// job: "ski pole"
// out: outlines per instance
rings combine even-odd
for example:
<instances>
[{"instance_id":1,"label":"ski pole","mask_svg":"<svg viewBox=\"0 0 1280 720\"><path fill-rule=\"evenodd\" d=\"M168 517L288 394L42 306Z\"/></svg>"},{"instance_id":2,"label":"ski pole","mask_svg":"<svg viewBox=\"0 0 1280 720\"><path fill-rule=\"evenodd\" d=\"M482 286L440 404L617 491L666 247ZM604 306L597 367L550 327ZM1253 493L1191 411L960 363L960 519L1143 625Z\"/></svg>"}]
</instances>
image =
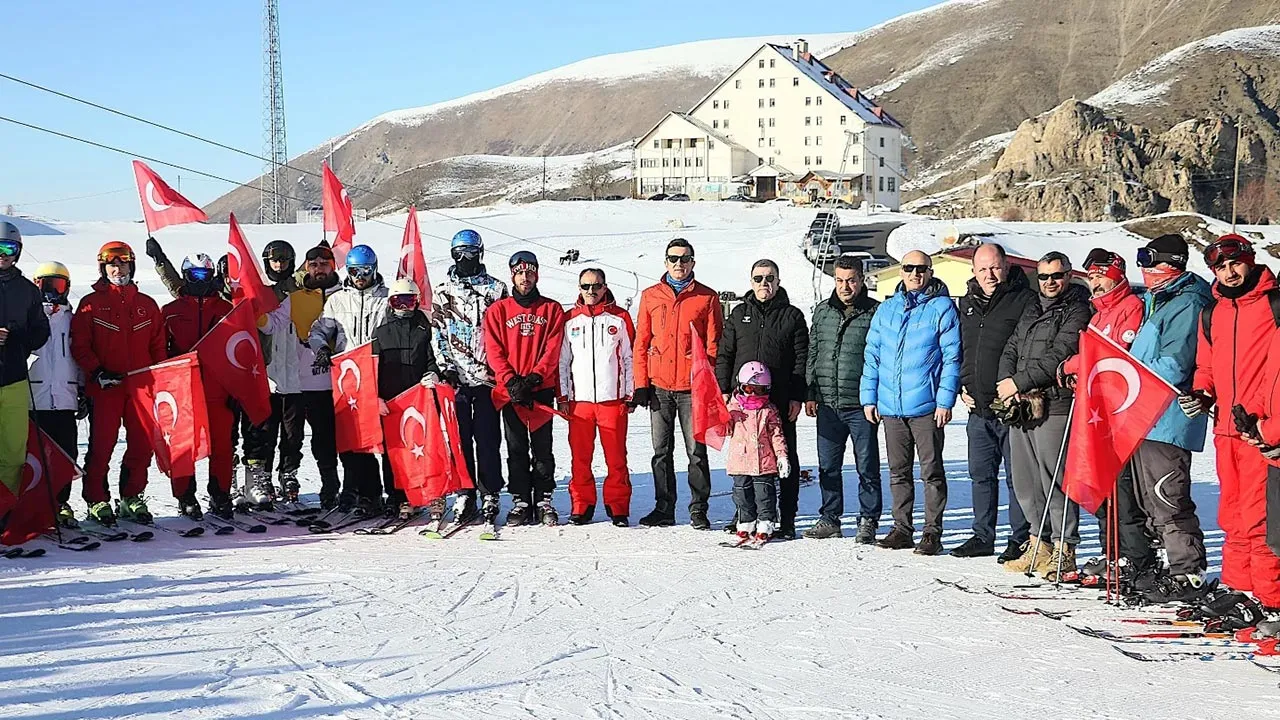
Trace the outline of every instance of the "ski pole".
<instances>
[{"instance_id":1,"label":"ski pole","mask_svg":"<svg viewBox=\"0 0 1280 720\"><path fill-rule=\"evenodd\" d=\"M1065 490L1059 487L1058 477L1063 470L1062 466L1065 456L1070 429L1071 418L1073 417L1076 400L1074 393L1067 417L1068 419L1064 431L1057 463L1051 482L1049 495L1051 496L1053 491L1061 492L1063 496L1063 511L1060 527L1059 548L1065 541L1065 526L1070 500L1065 494ZM1063 555L1059 549L1058 556L1058 563L1055 575L1055 589L1061 586ZM1046 498L1046 508L1050 504Z\"/></svg>"}]
</instances>

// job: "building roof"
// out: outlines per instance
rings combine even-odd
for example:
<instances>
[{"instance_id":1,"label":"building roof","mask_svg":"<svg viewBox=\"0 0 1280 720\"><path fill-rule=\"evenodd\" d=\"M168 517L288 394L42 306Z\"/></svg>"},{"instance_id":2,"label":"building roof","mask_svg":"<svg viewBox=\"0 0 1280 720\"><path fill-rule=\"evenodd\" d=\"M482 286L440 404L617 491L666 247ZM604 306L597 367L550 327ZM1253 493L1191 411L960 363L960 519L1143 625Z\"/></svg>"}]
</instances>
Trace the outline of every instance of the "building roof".
<instances>
[{"instance_id":1,"label":"building roof","mask_svg":"<svg viewBox=\"0 0 1280 720\"><path fill-rule=\"evenodd\" d=\"M633 148L639 147L646 142L655 131L664 123L673 116L690 124L717 141L734 148L747 151L746 147L728 138L701 121L687 114L676 111L671 111L661 118L658 122L635 141Z\"/></svg>"},{"instance_id":2,"label":"building roof","mask_svg":"<svg viewBox=\"0 0 1280 720\"><path fill-rule=\"evenodd\" d=\"M794 173L780 165L769 163L757 166L747 173L747 177L776 177L783 179L794 177Z\"/></svg>"},{"instance_id":3,"label":"building roof","mask_svg":"<svg viewBox=\"0 0 1280 720\"><path fill-rule=\"evenodd\" d=\"M881 125L902 129L904 126L881 107L850 84L819 59L807 52L800 55L799 59L795 58L791 45L768 44L804 75L816 83L846 107L856 113L866 124Z\"/></svg>"}]
</instances>

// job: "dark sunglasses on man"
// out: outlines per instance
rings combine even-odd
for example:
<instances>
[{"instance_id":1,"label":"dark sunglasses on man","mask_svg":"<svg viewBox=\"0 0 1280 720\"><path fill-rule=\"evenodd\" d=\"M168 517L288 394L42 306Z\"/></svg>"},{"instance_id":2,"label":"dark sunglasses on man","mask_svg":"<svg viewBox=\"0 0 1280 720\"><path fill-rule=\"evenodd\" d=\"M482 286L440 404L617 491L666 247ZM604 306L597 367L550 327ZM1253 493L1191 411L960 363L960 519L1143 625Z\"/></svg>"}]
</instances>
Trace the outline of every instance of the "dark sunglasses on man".
<instances>
[{"instance_id":1,"label":"dark sunglasses on man","mask_svg":"<svg viewBox=\"0 0 1280 720\"><path fill-rule=\"evenodd\" d=\"M579 286L580 290L594 292L602 290L605 285L603 282L598 282L594 283L581 283Z\"/></svg>"},{"instance_id":2,"label":"dark sunglasses on man","mask_svg":"<svg viewBox=\"0 0 1280 720\"><path fill-rule=\"evenodd\" d=\"M1043 282L1052 280L1053 281L1060 281L1067 277L1068 273L1064 271L1057 271L1059 272L1047 273L1038 273L1037 277L1039 281Z\"/></svg>"},{"instance_id":3,"label":"dark sunglasses on man","mask_svg":"<svg viewBox=\"0 0 1280 720\"><path fill-rule=\"evenodd\" d=\"M931 265L919 264L903 264L902 269L905 274L916 274L918 273L923 274L927 272L931 269Z\"/></svg>"},{"instance_id":4,"label":"dark sunglasses on man","mask_svg":"<svg viewBox=\"0 0 1280 720\"><path fill-rule=\"evenodd\" d=\"M773 274L769 274L767 275L754 275L752 278L753 282L757 284L773 284L777 282L777 276Z\"/></svg>"},{"instance_id":5,"label":"dark sunglasses on man","mask_svg":"<svg viewBox=\"0 0 1280 720\"><path fill-rule=\"evenodd\" d=\"M693 262L694 258L692 255L671 255L669 253L666 257L666 261L671 264L689 264Z\"/></svg>"}]
</instances>

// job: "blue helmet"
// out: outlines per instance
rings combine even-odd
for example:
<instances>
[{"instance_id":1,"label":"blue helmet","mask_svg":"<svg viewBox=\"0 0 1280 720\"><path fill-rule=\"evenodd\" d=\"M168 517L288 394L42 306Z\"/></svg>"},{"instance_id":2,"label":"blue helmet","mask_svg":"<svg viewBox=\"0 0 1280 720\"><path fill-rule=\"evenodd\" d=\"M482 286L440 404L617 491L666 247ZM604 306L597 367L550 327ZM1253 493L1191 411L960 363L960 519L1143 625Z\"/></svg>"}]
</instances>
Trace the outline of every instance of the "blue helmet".
<instances>
[{"instance_id":1,"label":"blue helmet","mask_svg":"<svg viewBox=\"0 0 1280 720\"><path fill-rule=\"evenodd\" d=\"M473 248L479 251L483 251L484 247L482 239L479 233L470 229L465 229L456 233L451 240L451 250L462 247Z\"/></svg>"},{"instance_id":2,"label":"blue helmet","mask_svg":"<svg viewBox=\"0 0 1280 720\"><path fill-rule=\"evenodd\" d=\"M377 267L378 261L376 254L372 248L366 245L358 245L351 248L347 255L345 262L346 267L361 266Z\"/></svg>"}]
</instances>

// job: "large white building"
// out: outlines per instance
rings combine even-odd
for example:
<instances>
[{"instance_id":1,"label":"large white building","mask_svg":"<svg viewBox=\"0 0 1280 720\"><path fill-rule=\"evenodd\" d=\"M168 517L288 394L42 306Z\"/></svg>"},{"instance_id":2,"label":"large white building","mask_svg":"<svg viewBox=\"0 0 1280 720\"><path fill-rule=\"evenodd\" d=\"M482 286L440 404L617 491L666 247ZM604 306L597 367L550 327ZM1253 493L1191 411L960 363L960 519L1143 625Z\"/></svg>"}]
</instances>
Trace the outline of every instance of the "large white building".
<instances>
[{"instance_id":1,"label":"large white building","mask_svg":"<svg viewBox=\"0 0 1280 720\"><path fill-rule=\"evenodd\" d=\"M765 44L688 112L671 112L636 142L633 153L634 191L643 198L656 193L686 193L695 199L720 199L740 192L760 198L783 196L840 196L856 203L865 201L899 209L904 170L902 161L903 125L811 54L803 38L790 45Z\"/></svg>"}]
</instances>

